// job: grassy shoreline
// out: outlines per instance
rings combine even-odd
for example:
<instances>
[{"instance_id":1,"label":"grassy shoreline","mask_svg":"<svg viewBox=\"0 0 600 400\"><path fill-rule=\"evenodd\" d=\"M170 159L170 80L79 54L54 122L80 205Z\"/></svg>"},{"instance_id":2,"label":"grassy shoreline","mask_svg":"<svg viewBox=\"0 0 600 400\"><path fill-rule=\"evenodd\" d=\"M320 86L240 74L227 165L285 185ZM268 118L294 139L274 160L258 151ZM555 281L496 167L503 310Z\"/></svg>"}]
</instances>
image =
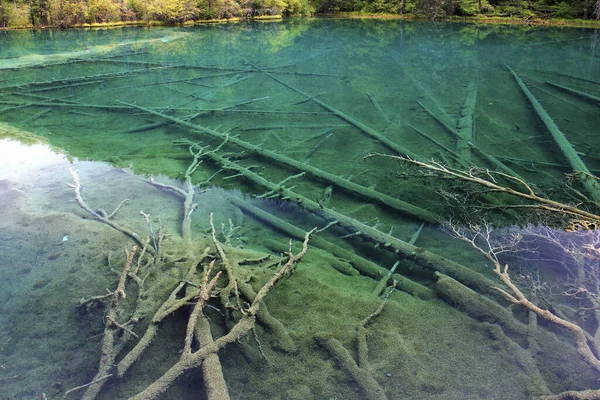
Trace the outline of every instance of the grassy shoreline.
<instances>
[{"instance_id":1,"label":"grassy shoreline","mask_svg":"<svg viewBox=\"0 0 600 400\"><path fill-rule=\"evenodd\" d=\"M512 17L491 16L480 15L476 16L452 16L438 20L444 22L453 22L483 24L518 25L533 25L563 27L574 27L600 29L600 20L586 19L588 20L578 19L550 18L551 19L537 18L527 19ZM317 17L339 19L378 19L387 20L391 19L402 20L429 20L410 14L401 15L393 14L366 14L358 12L341 12L333 14L319 14Z\"/></svg>"},{"instance_id":2,"label":"grassy shoreline","mask_svg":"<svg viewBox=\"0 0 600 400\"><path fill-rule=\"evenodd\" d=\"M121 21L91 24L87 23L73 25L65 28L60 28L52 26L38 26L28 25L9 27L0 27L0 31L20 30L41 29L96 29L117 28L131 26L163 27L170 26L189 26L207 24L220 24L235 23L249 20L262 22L277 21L284 20L280 14L275 16L259 16L248 19L246 18L237 17L226 19L217 19L205 20L189 21L179 24L170 24L160 21L151 20L149 21Z\"/></svg>"},{"instance_id":3,"label":"grassy shoreline","mask_svg":"<svg viewBox=\"0 0 600 400\"><path fill-rule=\"evenodd\" d=\"M478 15L480 16L451 16L438 21L443 22L454 22L480 24L503 25L524 25L600 29L600 20L588 19L574 19L552 18L548 19L540 18L523 19L514 17L492 16ZM124 21L90 24L86 23L70 26L65 29L95 29L116 28L130 26L146 26L150 27L163 26L190 26L206 24L221 24L234 23L251 20L256 21L281 21L286 19L280 15L274 16L260 16L248 19L238 17L226 19L217 19L190 21L179 24L169 24L159 21ZM315 14L315 18L340 19L369 19L392 20L404 20L415 21L428 19L409 14L402 15L392 14L370 14L358 12L340 12L332 13ZM0 27L0 31L13 30L44 29L60 29L52 26L41 26L26 25L14 27Z\"/></svg>"}]
</instances>

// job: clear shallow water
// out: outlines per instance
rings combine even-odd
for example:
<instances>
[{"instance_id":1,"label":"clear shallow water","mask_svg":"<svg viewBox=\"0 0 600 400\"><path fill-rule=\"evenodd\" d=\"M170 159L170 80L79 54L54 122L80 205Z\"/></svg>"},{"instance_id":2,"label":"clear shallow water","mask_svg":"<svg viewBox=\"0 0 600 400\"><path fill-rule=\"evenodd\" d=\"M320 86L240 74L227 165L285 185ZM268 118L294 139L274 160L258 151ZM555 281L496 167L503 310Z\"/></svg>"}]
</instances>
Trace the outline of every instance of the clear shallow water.
<instances>
[{"instance_id":1,"label":"clear shallow water","mask_svg":"<svg viewBox=\"0 0 600 400\"><path fill-rule=\"evenodd\" d=\"M378 159L362 160L366 152L394 152L371 135L373 131L424 159L452 162L452 154L418 134L413 126L452 150L457 146L455 138L418 104L417 100L453 128L467 110L474 110L474 122L469 124L473 142L545 192L561 196L557 180L562 178L564 160L504 64L509 65L522 77L592 170L599 169L597 128L600 118L597 106L549 85L550 81L599 96L600 80L597 31L366 21L303 20L280 23L228 25L173 29L1 33L0 41L0 118L5 136L24 136L14 128L42 137L58 155L42 145L22 146L2 141L2 220L1 247L2 289L1 365L0 392L7 398L61 397L67 389L92 381L98 365L105 307L77 308L78 301L114 289L128 238L85 214L75 203L68 168L74 159L83 185L82 194L91 207L112 210L125 198L131 199L114 220L145 236L149 231L139 209L161 219L169 238L167 253L180 254L182 206L178 197L155 188L144 179L149 176L177 185L192 159L187 147L173 141L183 138L216 147L223 133L269 150L400 199L446 218L452 211L413 170L399 176L397 165ZM517 329L475 314L470 305L444 301L430 271L403 261L398 271L424 286L422 298L397 290L367 329L370 367L363 369L390 398L520 399L543 393L594 387L598 376L577 356L566 333L541 325L533 341ZM376 280L350 272L348 259L313 247L296 272L268 295L269 312L282 322L289 336L283 336L263 321L256 329L266 360L252 334L239 345L229 345L220 353L224 376L232 398L337 399L365 398L367 392L315 338L328 331L356 358L356 328L382 301L372 294ZM220 172L209 183L223 188L196 195L191 224L194 240L208 245L208 213L214 211L216 226L241 225L232 237L232 245L270 253L286 251L286 237L230 204L225 195L232 191L256 196L268 191L242 179L223 179L232 173ZM175 363L183 346L187 309L165 320L153 345L122 379L109 380L99 398L128 398L144 388ZM334 188L329 207L407 241L421 225L421 219ZM427 224L416 244L491 277L491 272L481 255ZM393 255L357 238L338 239L348 232L333 228L320 235L388 269L395 263ZM247 153L228 143L222 148L275 183L298 171ZM304 230L326 223L286 203L265 200L254 203ZM191 398L204 391L199 368L185 374L161 398ZM289 184L309 199L324 201L329 183L305 178ZM135 331L141 335L155 307L169 295L155 290ZM166 276L166 288L182 276L182 265L165 261L155 276ZM220 167L206 159L192 177L196 184L208 180ZM570 274L559 265L540 262L549 271L548 280ZM225 334L223 317L209 312L215 336ZM249 273L256 290L267 276L257 268ZM473 151L471 162L491 169L490 162ZM189 123L213 130L210 135L189 129ZM137 341L131 340L117 357L116 363ZM515 318L526 321L524 313L515 308ZM527 257L523 277L534 263ZM132 302L123 314L136 309ZM593 315L588 328L594 332ZM306 99L313 95L321 104Z\"/></svg>"}]
</instances>

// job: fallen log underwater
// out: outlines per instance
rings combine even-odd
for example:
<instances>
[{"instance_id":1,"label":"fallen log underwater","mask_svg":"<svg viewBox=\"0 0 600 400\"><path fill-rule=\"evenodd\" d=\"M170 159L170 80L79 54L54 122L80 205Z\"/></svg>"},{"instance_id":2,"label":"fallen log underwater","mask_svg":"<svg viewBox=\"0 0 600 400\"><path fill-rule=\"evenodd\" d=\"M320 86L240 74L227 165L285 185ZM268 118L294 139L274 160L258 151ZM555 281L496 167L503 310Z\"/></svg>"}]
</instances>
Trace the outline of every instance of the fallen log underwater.
<instances>
[{"instance_id":1,"label":"fallen log underwater","mask_svg":"<svg viewBox=\"0 0 600 400\"><path fill-rule=\"evenodd\" d=\"M596 179L590 179L591 174L588 168L581 159L572 145L565 136L539 102L516 73L506 63L505 66L512 75L523 93L527 98L533 107L535 111L550 133L563 155L571 166L577 178L591 197L592 200L600 205L600 185Z\"/></svg>"},{"instance_id":2,"label":"fallen log underwater","mask_svg":"<svg viewBox=\"0 0 600 400\"><path fill-rule=\"evenodd\" d=\"M415 262L425 269L442 273L448 275L479 292L487 294L494 298L502 299L493 288L494 282L482 275L461 265L430 252L423 248L410 244L322 205L290 190L280 184L276 184L242 166L219 155L214 151L208 151L203 156L211 159L220 165L223 169L233 171L268 190L268 193L284 200L292 202L329 222L334 222L351 233L355 233L365 240L407 259Z\"/></svg>"},{"instance_id":3,"label":"fallen log underwater","mask_svg":"<svg viewBox=\"0 0 600 400\"><path fill-rule=\"evenodd\" d=\"M357 184L350 181L307 164L295 160L277 153L246 142L242 140L203 126L195 124L176 118L155 110L131 104L123 103L126 107L132 107L173 122L178 125L220 140L225 140L252 153L276 162L307 173L314 177L332 184L350 192L369 199L387 207L410 215L420 220L427 222L437 222L437 216L430 212L419 207Z\"/></svg>"}]
</instances>

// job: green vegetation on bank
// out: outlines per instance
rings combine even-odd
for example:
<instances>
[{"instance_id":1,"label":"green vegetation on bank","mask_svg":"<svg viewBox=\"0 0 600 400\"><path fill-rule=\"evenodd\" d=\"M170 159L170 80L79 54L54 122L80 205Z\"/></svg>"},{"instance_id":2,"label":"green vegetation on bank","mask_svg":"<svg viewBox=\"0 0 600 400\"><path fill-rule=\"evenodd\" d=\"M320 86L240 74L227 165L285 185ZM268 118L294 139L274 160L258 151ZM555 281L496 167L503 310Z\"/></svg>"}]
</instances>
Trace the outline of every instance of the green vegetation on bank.
<instances>
[{"instance_id":1,"label":"green vegetation on bank","mask_svg":"<svg viewBox=\"0 0 600 400\"><path fill-rule=\"evenodd\" d=\"M600 17L600 0L368 0L0 0L0 28L37 27L59 27L119 26L131 24L183 24L214 21L229 21L241 19L269 19L284 16L307 16L316 13L324 13L349 17L371 17L384 18L411 17L433 19L469 19L489 23L502 23L520 21L531 23L548 23L554 25L596 26Z\"/></svg>"},{"instance_id":2,"label":"green vegetation on bank","mask_svg":"<svg viewBox=\"0 0 600 400\"><path fill-rule=\"evenodd\" d=\"M315 12L308 0L0 0L0 28L23 27L65 27L104 24L108 25L149 23L178 24L197 21L243 18L266 19L283 15L308 15Z\"/></svg>"}]
</instances>

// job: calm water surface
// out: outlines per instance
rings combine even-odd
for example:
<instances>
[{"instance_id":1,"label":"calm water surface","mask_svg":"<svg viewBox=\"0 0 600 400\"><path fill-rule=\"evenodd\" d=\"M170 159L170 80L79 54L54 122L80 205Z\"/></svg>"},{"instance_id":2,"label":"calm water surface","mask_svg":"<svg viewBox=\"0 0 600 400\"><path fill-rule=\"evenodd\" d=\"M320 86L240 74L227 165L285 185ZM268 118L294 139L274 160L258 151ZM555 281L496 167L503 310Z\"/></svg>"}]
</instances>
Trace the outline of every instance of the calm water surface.
<instances>
[{"instance_id":1,"label":"calm water surface","mask_svg":"<svg viewBox=\"0 0 600 400\"><path fill-rule=\"evenodd\" d=\"M254 331L218 352L231 399L526 399L545 394L598 387L598 374L578 357L569 334L505 303L490 290L453 277L485 296L433 274L436 268L400 258L395 277L406 282L390 294L381 313L366 320L385 300L373 290L399 258L385 246L394 238L407 242L464 265L482 279L495 280L490 264L475 249L441 231L436 221L469 217L473 196L443 197L461 185L436 182L382 158L363 159L367 153L404 154L461 168L472 165L517 175L544 195L575 203L564 183L567 162L510 71L514 70L574 147L593 174L600 170L599 103L572 91L600 97L600 32L589 30L362 20L294 20L277 23L249 23L181 28L0 32L0 153L0 397L9 399L62 398L67 390L107 376L97 396L86 387L68 394L66 398L126 399L145 389L180 359L193 300L155 324L149 321L171 294L180 299L200 284L200 275L186 276L191 260L211 245L198 270L216 256L208 215L214 214L215 235L234 259L236 279L256 292L272 274L291 236L297 253L302 231L327 226L326 220L289 202L257 181L278 182L305 171L283 184L322 210L333 210L384 233L381 244L340 223L316 235L330 245L315 243L294 272L269 293ZM571 233L531 227L509 255L514 281L540 304L585 327L600 345L597 314L576 309L595 305L589 299L562 295L585 280L600 288L599 258L592 253L572 256L583 244L600 244L597 233ZM84 301L115 290L133 235L162 255L141 262L137 281L129 278L115 318L129 329L105 328L111 301ZM253 297L243 290L239 304L233 294L227 303L216 295L205 310L215 339L228 333ZM184 372L160 399L206 398L201 367ZM125 235L78 207L69 170L78 171L82 197L98 217L110 214L125 198L129 201L110 219L130 233ZM121 378L114 367L134 348L150 324L159 328L150 345ZM192 208L184 208L182 193L155 185L150 180L186 190L185 175L197 152L204 153L190 176L196 188ZM99 374L105 332L115 336L114 360ZM494 215L508 226L543 217L513 212ZM293 233L274 226L281 220L301 231ZM191 239L185 235L186 213L190 218ZM509 237L517 228L502 229L498 236ZM270 254L268 261L242 263ZM261 218L249 206L269 212ZM179 283L188 288L172 294Z\"/></svg>"}]
</instances>

